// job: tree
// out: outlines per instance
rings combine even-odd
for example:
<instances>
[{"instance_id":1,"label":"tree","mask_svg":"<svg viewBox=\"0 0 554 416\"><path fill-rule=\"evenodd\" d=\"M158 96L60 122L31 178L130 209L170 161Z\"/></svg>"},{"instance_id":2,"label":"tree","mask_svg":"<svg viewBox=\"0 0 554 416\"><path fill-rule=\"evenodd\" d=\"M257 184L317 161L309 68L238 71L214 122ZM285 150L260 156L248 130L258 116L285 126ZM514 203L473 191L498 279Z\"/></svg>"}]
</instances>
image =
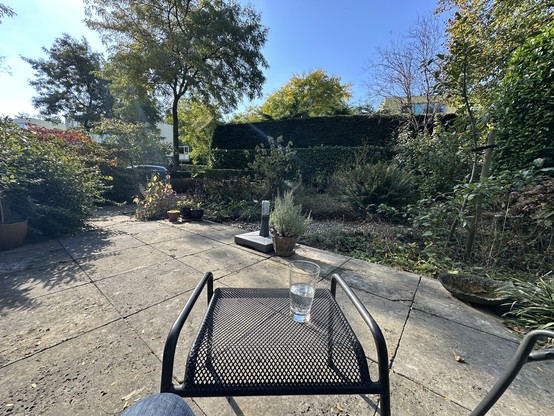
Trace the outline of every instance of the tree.
<instances>
[{"instance_id":1,"label":"tree","mask_svg":"<svg viewBox=\"0 0 554 416\"><path fill-rule=\"evenodd\" d=\"M1 3L0 4L0 23L3 21L1 20L4 16L11 17L15 16L16 14L13 10L12 8ZM5 72L9 73L10 72L10 68L4 64L5 57L4 56L0 56L0 72Z\"/></svg>"},{"instance_id":2,"label":"tree","mask_svg":"<svg viewBox=\"0 0 554 416\"><path fill-rule=\"evenodd\" d=\"M99 120L103 116L108 117L112 115L113 98L108 90L108 82L94 74L102 68L103 60L101 54L92 51L84 36L80 42L65 33L62 37L56 39L50 49L42 48L47 55L47 59L34 59L22 57L24 61L28 62L34 70L36 78L30 81L30 85L36 88L38 95L32 99L34 106L38 108L41 114L55 118L62 116L70 118L78 122L86 129L91 128L91 122Z\"/></svg>"},{"instance_id":3,"label":"tree","mask_svg":"<svg viewBox=\"0 0 554 416\"><path fill-rule=\"evenodd\" d=\"M340 77L327 75L324 70L318 69L302 76L294 75L289 82L268 97L258 110L262 117L275 120L280 119L300 117L311 117L329 115L344 114L348 112L348 101L351 96L351 84L341 84Z\"/></svg>"},{"instance_id":4,"label":"tree","mask_svg":"<svg viewBox=\"0 0 554 416\"><path fill-rule=\"evenodd\" d=\"M191 159L195 162L207 163L209 155L213 131L222 117L217 106L202 103L202 102L190 100L181 100L178 107L180 125L186 128L181 129L180 139L181 143L191 146Z\"/></svg>"},{"instance_id":5,"label":"tree","mask_svg":"<svg viewBox=\"0 0 554 416\"><path fill-rule=\"evenodd\" d=\"M166 156L170 151L170 146L164 143L162 137L157 129L146 123L130 123L116 119L104 119L95 125L93 132L103 137L103 142L110 146L114 146L121 151L119 157L125 165L133 166L141 164L155 163L160 164L166 162Z\"/></svg>"},{"instance_id":6,"label":"tree","mask_svg":"<svg viewBox=\"0 0 554 416\"><path fill-rule=\"evenodd\" d=\"M480 158L478 149L486 149L481 170L481 183L486 182L492 157L491 147L494 143L496 132L489 121L494 104L502 93L502 82L509 68L508 63L519 46L525 43L526 39L536 36L552 17L554 6L552 0L439 0L439 11L454 9L455 13L447 28L448 40L448 54L443 57L440 89L452 99L458 106L457 128L460 135L469 137L474 153L474 160L471 173L468 180L468 186L472 185ZM471 254L478 226L483 196L479 195L472 200L473 218L469 228L465 251L467 257ZM465 215L470 195L468 192L461 206L459 218ZM459 221L456 219L451 227L450 236L454 233ZM526 108L532 112L533 108Z\"/></svg>"},{"instance_id":7,"label":"tree","mask_svg":"<svg viewBox=\"0 0 554 416\"><path fill-rule=\"evenodd\" d=\"M125 68L132 64L138 76L124 81L130 87L152 88L157 97L168 99L171 103L171 115L173 126L173 163L178 165L179 127L178 103L183 98L201 100L205 102L213 101L225 109L234 108L243 95L253 98L259 95L264 78L260 67L268 67L261 50L266 41L267 31L262 25L260 16L249 6L242 6L237 3L220 0L206 1L200 0L84 0L87 26L99 31L110 48L112 65L117 68Z\"/></svg>"},{"instance_id":8,"label":"tree","mask_svg":"<svg viewBox=\"0 0 554 416\"><path fill-rule=\"evenodd\" d=\"M443 83L447 87L445 92L451 94L453 99L466 108L461 91L465 83L470 105L488 113L492 104L497 98L498 89L505 77L509 61L515 50L529 38L538 34L551 18L554 11L554 2L550 0L439 0L439 11L455 10L454 16L450 20L447 28L448 44L448 57L443 63ZM466 77L459 71L462 64L465 68ZM459 61L462 56L463 62Z\"/></svg>"},{"instance_id":9,"label":"tree","mask_svg":"<svg viewBox=\"0 0 554 416\"><path fill-rule=\"evenodd\" d=\"M443 34L437 19L432 17L419 17L416 26L408 30L408 35L399 42L393 43L386 49L377 49L377 58L370 62L368 69L371 75L371 80L368 84L370 94L382 99L393 97L399 100L401 108L407 113L413 126L416 131L419 123L416 117L417 114L414 97L425 97L425 108L421 113L425 119L422 125L426 126L438 109L434 104L436 100L435 96L436 74L438 67L437 55L442 49Z\"/></svg>"}]
</instances>

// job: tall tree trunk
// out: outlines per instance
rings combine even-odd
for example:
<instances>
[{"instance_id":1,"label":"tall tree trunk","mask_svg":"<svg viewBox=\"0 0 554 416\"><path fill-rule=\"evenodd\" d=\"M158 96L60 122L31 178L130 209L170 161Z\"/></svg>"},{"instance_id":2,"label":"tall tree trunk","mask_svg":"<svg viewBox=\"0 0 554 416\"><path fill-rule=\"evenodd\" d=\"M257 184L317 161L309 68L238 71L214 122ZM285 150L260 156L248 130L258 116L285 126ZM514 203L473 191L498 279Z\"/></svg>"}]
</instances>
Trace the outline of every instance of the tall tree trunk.
<instances>
[{"instance_id":1,"label":"tall tree trunk","mask_svg":"<svg viewBox=\"0 0 554 416\"><path fill-rule=\"evenodd\" d=\"M480 192L475 199L474 214L473 220L470 224L466 241L465 250L465 256L470 258L475 240L476 231L478 226L481 214L484 196L482 192ZM484 155L484 158L480 178L480 182L482 182L489 177L492 158L492 151L495 143L496 131L494 128L489 133L487 139L487 143Z\"/></svg>"},{"instance_id":2,"label":"tall tree trunk","mask_svg":"<svg viewBox=\"0 0 554 416\"><path fill-rule=\"evenodd\" d=\"M179 126L178 111L178 107L179 97L175 96L173 100L172 109L172 120L173 142L173 154L172 161L174 169L177 169L179 165Z\"/></svg>"}]
</instances>

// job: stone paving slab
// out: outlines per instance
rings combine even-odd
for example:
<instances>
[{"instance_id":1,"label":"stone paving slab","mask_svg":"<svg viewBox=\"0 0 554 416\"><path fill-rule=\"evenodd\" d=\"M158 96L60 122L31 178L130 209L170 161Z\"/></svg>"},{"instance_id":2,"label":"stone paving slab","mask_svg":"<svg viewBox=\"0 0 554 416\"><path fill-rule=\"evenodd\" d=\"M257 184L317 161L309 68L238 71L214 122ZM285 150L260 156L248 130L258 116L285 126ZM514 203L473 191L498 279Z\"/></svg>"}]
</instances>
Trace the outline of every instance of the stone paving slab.
<instances>
[{"instance_id":1,"label":"stone paving slab","mask_svg":"<svg viewBox=\"0 0 554 416\"><path fill-rule=\"evenodd\" d=\"M12 415L27 415L56 416L65 415L84 416L117 415L129 404L158 390L159 382L160 362L124 321L120 320L43 351L27 359L0 368L0 378L2 386L0 394L1 413Z\"/></svg>"},{"instance_id":2,"label":"stone paving slab","mask_svg":"<svg viewBox=\"0 0 554 416\"><path fill-rule=\"evenodd\" d=\"M113 230L92 230L78 235L59 239L60 243L74 259L82 258L94 255L98 255L140 246L145 245L141 241L121 231Z\"/></svg>"},{"instance_id":3,"label":"stone paving slab","mask_svg":"<svg viewBox=\"0 0 554 416\"><path fill-rule=\"evenodd\" d=\"M106 294L106 296L122 316L127 316L195 288L202 276L199 272L177 260L170 259L160 263L123 273L99 281L95 284L101 292Z\"/></svg>"},{"instance_id":4,"label":"stone paving slab","mask_svg":"<svg viewBox=\"0 0 554 416\"><path fill-rule=\"evenodd\" d=\"M184 262L188 265L203 273L210 271L216 276L223 276L264 261L264 258L234 246L228 246L224 245L216 248L180 258L180 260Z\"/></svg>"},{"instance_id":5,"label":"stone paving slab","mask_svg":"<svg viewBox=\"0 0 554 416\"><path fill-rule=\"evenodd\" d=\"M402 337L399 350L392 368L396 372L429 388L443 396L469 409L473 409L485 395L510 362L517 348L518 344L436 316L413 310L411 314ZM554 367L547 362L527 364L508 390L494 407L490 414L495 415L513 414L513 409L518 409L520 415L549 415L554 407L554 395L552 391L554 384ZM454 352L462 356L466 363L457 362L454 358Z\"/></svg>"},{"instance_id":6,"label":"stone paving slab","mask_svg":"<svg viewBox=\"0 0 554 416\"><path fill-rule=\"evenodd\" d=\"M350 287L359 289L395 301L403 300L408 301L412 301L419 284L421 277L412 273L402 272L393 269L382 265L372 264L356 259L350 259L337 271Z\"/></svg>"},{"instance_id":7,"label":"stone paving slab","mask_svg":"<svg viewBox=\"0 0 554 416\"><path fill-rule=\"evenodd\" d=\"M128 272L137 270L141 268L158 264L170 259L171 257L157 249L150 246L141 246L139 247L131 248L108 253L91 256L76 260L77 262L93 281L97 281L109 277Z\"/></svg>"},{"instance_id":8,"label":"stone paving slab","mask_svg":"<svg viewBox=\"0 0 554 416\"><path fill-rule=\"evenodd\" d=\"M198 253L215 248L221 247L219 248L227 247L222 243L217 241L197 234L182 232L180 232L180 238L153 243L151 246L174 258L180 258Z\"/></svg>"},{"instance_id":9,"label":"stone paving slab","mask_svg":"<svg viewBox=\"0 0 554 416\"><path fill-rule=\"evenodd\" d=\"M426 387L398 374L391 372L390 376L391 396L391 415L414 416L432 416L455 415L468 415L471 411L434 392Z\"/></svg>"},{"instance_id":10,"label":"stone paving slab","mask_svg":"<svg viewBox=\"0 0 554 416\"><path fill-rule=\"evenodd\" d=\"M5 274L18 272L32 268L40 268L50 264L55 264L61 262L70 262L73 260L69 254L58 241L50 241L26 245L12 250L4 251L0 251L0 276Z\"/></svg>"},{"instance_id":11,"label":"stone paving slab","mask_svg":"<svg viewBox=\"0 0 554 416\"><path fill-rule=\"evenodd\" d=\"M499 318L486 313L452 296L442 286L439 281L427 278L422 278L414 300L414 309L429 313L470 327L514 341L519 343L520 339L517 335L504 326Z\"/></svg>"},{"instance_id":12,"label":"stone paving slab","mask_svg":"<svg viewBox=\"0 0 554 416\"><path fill-rule=\"evenodd\" d=\"M0 315L3 308L14 309L18 307L24 307L25 303L36 297L68 289L75 286L90 283L90 279L75 262L60 262L40 267L32 268L11 274L0 275L0 298L2 301L0 308ZM5 294L1 292L10 292Z\"/></svg>"},{"instance_id":13,"label":"stone paving slab","mask_svg":"<svg viewBox=\"0 0 554 416\"><path fill-rule=\"evenodd\" d=\"M0 321L0 366L28 357L35 353L51 347L119 318L117 313L102 293L93 284L86 284L67 290L35 298L29 306L3 311ZM3 296L9 292L3 292Z\"/></svg>"}]
</instances>

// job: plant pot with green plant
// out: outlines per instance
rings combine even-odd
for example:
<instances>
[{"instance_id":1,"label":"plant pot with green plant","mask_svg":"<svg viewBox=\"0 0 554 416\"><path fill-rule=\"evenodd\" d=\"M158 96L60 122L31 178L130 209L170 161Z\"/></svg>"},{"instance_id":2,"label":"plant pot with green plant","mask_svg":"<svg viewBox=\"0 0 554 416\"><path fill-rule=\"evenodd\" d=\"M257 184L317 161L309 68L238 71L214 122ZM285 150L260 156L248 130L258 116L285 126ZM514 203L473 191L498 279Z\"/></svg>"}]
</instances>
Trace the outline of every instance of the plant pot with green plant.
<instances>
[{"instance_id":1,"label":"plant pot with green plant","mask_svg":"<svg viewBox=\"0 0 554 416\"><path fill-rule=\"evenodd\" d=\"M200 203L196 203L191 209L191 219L194 220L198 221L202 220L204 212L203 207L202 209Z\"/></svg>"},{"instance_id":2,"label":"plant pot with green plant","mask_svg":"<svg viewBox=\"0 0 554 416\"><path fill-rule=\"evenodd\" d=\"M180 209L180 213L181 217L184 222L187 222L191 220L191 210L192 204L190 201L186 200L179 200L177 203L178 208Z\"/></svg>"},{"instance_id":3,"label":"plant pot with green plant","mask_svg":"<svg viewBox=\"0 0 554 416\"><path fill-rule=\"evenodd\" d=\"M177 222L179 219L180 214L180 210L176 209L172 209L167 211L169 221L172 222Z\"/></svg>"},{"instance_id":4,"label":"plant pot with green plant","mask_svg":"<svg viewBox=\"0 0 554 416\"><path fill-rule=\"evenodd\" d=\"M270 215L269 224L271 230L275 254L279 256L286 257L290 256L294 253L294 249L299 237L304 234L308 226L311 222L311 214L304 215L302 212L302 206L294 203L292 191L287 191L281 196L276 197L273 210Z\"/></svg>"}]
</instances>

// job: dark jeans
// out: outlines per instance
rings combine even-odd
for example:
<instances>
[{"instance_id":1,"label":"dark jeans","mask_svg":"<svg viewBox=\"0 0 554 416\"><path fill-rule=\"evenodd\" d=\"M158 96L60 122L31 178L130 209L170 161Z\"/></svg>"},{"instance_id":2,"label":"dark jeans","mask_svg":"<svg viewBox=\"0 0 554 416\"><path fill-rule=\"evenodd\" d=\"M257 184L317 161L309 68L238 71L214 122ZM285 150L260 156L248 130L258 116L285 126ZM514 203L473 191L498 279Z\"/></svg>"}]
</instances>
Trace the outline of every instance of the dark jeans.
<instances>
[{"instance_id":1,"label":"dark jeans","mask_svg":"<svg viewBox=\"0 0 554 416\"><path fill-rule=\"evenodd\" d=\"M136 403L123 412L121 416L194 416L193 412L186 402L180 397L171 393L160 393L145 398Z\"/></svg>"}]
</instances>

